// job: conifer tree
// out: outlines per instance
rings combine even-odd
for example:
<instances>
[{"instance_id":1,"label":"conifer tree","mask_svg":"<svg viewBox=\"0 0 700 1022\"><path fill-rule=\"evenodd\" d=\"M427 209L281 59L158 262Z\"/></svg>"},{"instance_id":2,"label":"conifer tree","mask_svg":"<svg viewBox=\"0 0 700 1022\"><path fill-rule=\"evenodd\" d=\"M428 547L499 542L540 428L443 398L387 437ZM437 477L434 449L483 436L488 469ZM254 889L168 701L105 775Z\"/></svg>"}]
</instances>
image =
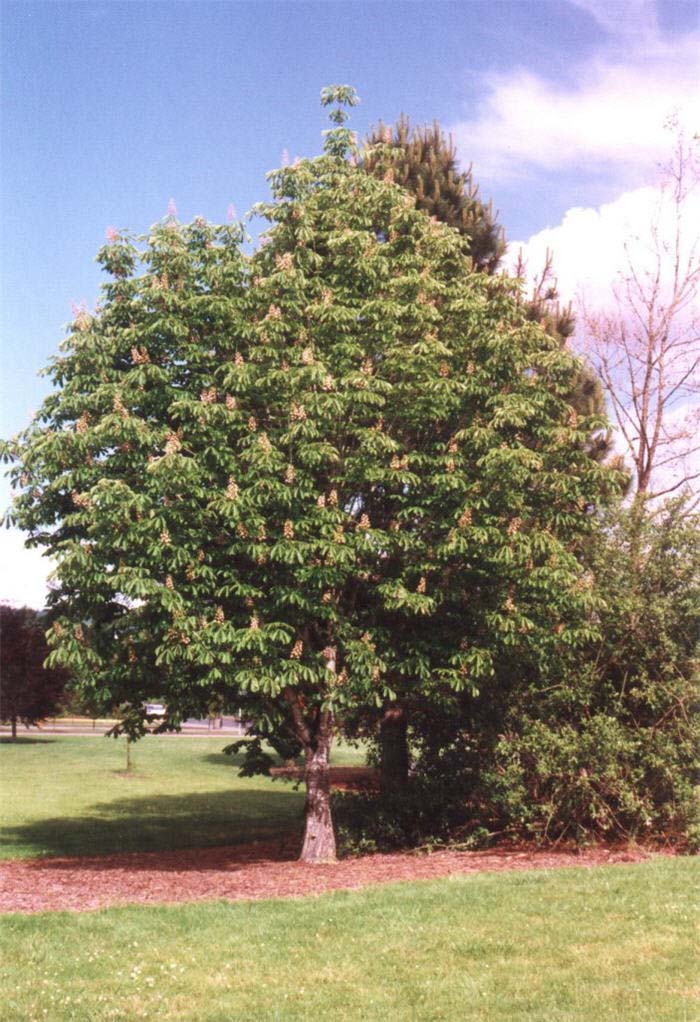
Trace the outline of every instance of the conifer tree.
<instances>
[{"instance_id":1,"label":"conifer tree","mask_svg":"<svg viewBox=\"0 0 700 1022\"><path fill-rule=\"evenodd\" d=\"M381 122L367 137L362 159L362 168L374 176L397 183L414 197L416 208L456 230L466 240L472 269L489 274L497 273L506 247L505 229L498 223L492 202L482 202L470 168L459 172L455 146L437 122L412 129L408 117L402 115L393 127ZM570 306L562 307L559 302L551 258L549 254L530 295L518 295L526 319L537 324L565 350L575 328L575 319ZM388 704L380 714L380 772L383 789L402 787L408 776L407 718L405 701ZM582 364L572 383L568 401L578 415L597 421L605 417L605 399L600 380L591 367ZM585 448L590 456L602 461L610 455L611 437L608 428L597 426L586 439ZM514 276L525 279L526 267L519 263ZM362 721L352 720L349 727L361 725Z\"/></svg>"},{"instance_id":2,"label":"conifer tree","mask_svg":"<svg viewBox=\"0 0 700 1022\"><path fill-rule=\"evenodd\" d=\"M447 138L437 122L412 129L408 118L402 114L393 128L380 121L378 127L369 134L361 165L369 173L393 180L415 197L416 208L452 227L469 240L469 252L475 268L490 273L495 272L505 251L505 235L490 202L484 204L479 197L479 188L474 184L471 168L463 172L458 171L456 150L451 138Z\"/></svg>"},{"instance_id":3,"label":"conifer tree","mask_svg":"<svg viewBox=\"0 0 700 1022\"><path fill-rule=\"evenodd\" d=\"M242 230L168 218L155 227L142 247L115 231L99 257L112 277L96 314L80 311L49 373L57 388L28 429L4 447L20 494L11 517L58 558L53 660L71 667L95 696L136 708L126 719L133 735L147 727L138 709L157 677L170 725L212 699L241 699L261 734L304 750L307 799L303 860L324 861L335 856L329 797L329 753L338 722L348 711L392 702L401 681L471 690L489 685L503 659L544 657L589 639L592 599L573 551L590 520L585 510L600 494L606 475L582 450L592 422L575 415L566 398L579 363L525 316L508 279L473 273L458 233L424 215L402 188L359 170L343 107L355 103L354 90L341 85L322 92L322 103L333 107L323 155L271 173L272 201L256 208L269 224L263 243L250 260L241 254Z\"/></svg>"},{"instance_id":4,"label":"conifer tree","mask_svg":"<svg viewBox=\"0 0 700 1022\"><path fill-rule=\"evenodd\" d=\"M402 115L393 127L380 122L367 139L362 161L363 169L374 175L394 181L415 197L416 208L457 230L467 241L474 269L491 274L498 272L506 247L505 229L498 222L491 199L485 204L480 198L478 185L474 182L471 167L459 172L455 144L442 130L438 122L412 129L408 117ZM536 278L531 295L521 295L527 317L541 326L565 348L575 329L575 318L570 305L562 306L559 302L551 252ZM590 366L583 365L572 389L571 402L580 415L605 415L605 399L600 379ZM588 439L588 453L600 459L610 453L609 431L598 431ZM526 268L519 260L515 273L515 277L526 277Z\"/></svg>"}]
</instances>

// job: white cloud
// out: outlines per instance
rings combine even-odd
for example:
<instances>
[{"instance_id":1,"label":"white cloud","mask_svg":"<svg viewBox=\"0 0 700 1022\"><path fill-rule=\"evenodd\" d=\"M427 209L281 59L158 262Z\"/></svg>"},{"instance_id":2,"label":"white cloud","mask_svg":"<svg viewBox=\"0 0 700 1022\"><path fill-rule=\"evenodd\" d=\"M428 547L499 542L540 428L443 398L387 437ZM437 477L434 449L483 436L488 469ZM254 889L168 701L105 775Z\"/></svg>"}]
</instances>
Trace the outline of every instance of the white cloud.
<instances>
[{"instance_id":1,"label":"white cloud","mask_svg":"<svg viewBox=\"0 0 700 1022\"><path fill-rule=\"evenodd\" d=\"M676 110L682 123L689 128L700 97L698 65L699 32L666 40L657 31L653 4L627 4L617 8L586 0L576 4L590 12L604 29L616 35L615 44L600 51L594 58L574 69L573 83L544 77L520 67L503 74L492 74L481 83L486 95L478 115L450 126L458 150L473 164L477 179L504 183L540 173L572 171L603 176L626 188L649 182L649 172L664 154L668 143L663 123Z\"/></svg>"},{"instance_id":2,"label":"white cloud","mask_svg":"<svg viewBox=\"0 0 700 1022\"><path fill-rule=\"evenodd\" d=\"M540 272L548 252L552 253L560 297L564 303L584 300L588 306L598 309L607 309L612 305L614 284L617 276L628 268L628 258L639 272L653 269L655 254L649 227L657 221L661 243L672 243L675 226L673 206L657 187L645 187L623 193L614 201L595 208L574 207L566 212L561 224L538 232L526 241L515 241L509 244L504 266L512 270L521 249L531 280ZM687 197L683 215L686 249L698 243L697 226L700 222L700 188Z\"/></svg>"},{"instance_id":3,"label":"white cloud","mask_svg":"<svg viewBox=\"0 0 700 1022\"><path fill-rule=\"evenodd\" d=\"M561 224L538 232L526 241L515 241L509 244L504 266L509 269L513 268L519 252L522 251L529 277L532 281L543 268L548 252L552 254L560 297L565 304L583 296L596 307L608 305L612 296L612 285L618 272L625 266L625 241L634 231L634 226L643 222L648 222L659 200L659 190L650 186L624 193L615 201L596 208L575 207L567 211Z\"/></svg>"},{"instance_id":4,"label":"white cloud","mask_svg":"<svg viewBox=\"0 0 700 1022\"><path fill-rule=\"evenodd\" d=\"M24 534L15 529L1 529L0 534L0 601L7 602L17 606L28 606L38 610L44 607L48 590L47 577L52 568L52 563L38 549L27 549L24 545Z\"/></svg>"},{"instance_id":5,"label":"white cloud","mask_svg":"<svg viewBox=\"0 0 700 1022\"><path fill-rule=\"evenodd\" d=\"M613 202L594 208L571 208L558 226L540 231L525 242L512 242L504 260L505 269L513 270L520 252L526 267L529 288L540 273L549 253L562 303L572 303L579 319L573 346L585 354L592 351L583 321L584 309L593 314L622 313L633 333L636 325L622 289L623 306L616 307L614 288L632 266L647 295L651 294L652 282L657 286L656 317L660 315L671 293L676 223L672 194L657 187L645 187L623 193ZM668 368L673 378L687 377L666 410L662 433L663 449L659 454L654 478L657 491L673 485L680 477L690 478L700 473L700 451L696 450L700 420L699 376L696 360L698 354L697 321L700 316L695 285L695 298L674 314L674 325L669 340L676 350ZM700 188L696 188L684 198L680 238L680 267L697 266L700 243L697 226L700 222ZM617 394L620 399L628 392L629 382L623 361ZM661 252L660 273L657 260ZM618 448L624 447L618 436Z\"/></svg>"}]
</instances>

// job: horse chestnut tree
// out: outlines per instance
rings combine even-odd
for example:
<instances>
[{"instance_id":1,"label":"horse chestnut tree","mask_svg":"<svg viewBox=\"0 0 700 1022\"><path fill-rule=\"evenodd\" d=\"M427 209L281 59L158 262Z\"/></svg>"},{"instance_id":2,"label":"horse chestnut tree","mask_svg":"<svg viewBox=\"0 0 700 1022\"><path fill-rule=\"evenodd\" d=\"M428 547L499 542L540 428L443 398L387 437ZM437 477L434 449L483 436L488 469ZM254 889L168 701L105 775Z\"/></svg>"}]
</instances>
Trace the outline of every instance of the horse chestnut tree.
<instances>
[{"instance_id":1,"label":"horse chestnut tree","mask_svg":"<svg viewBox=\"0 0 700 1022\"><path fill-rule=\"evenodd\" d=\"M27 430L4 446L19 492L11 517L58 560L52 660L70 668L99 701L138 705L156 689L168 705L168 726L215 699L241 700L260 732L304 749L307 801L302 860L327 861L336 855L329 800L329 754L334 734L348 709L391 702L405 683L475 689L489 684L497 658L539 655L589 639L593 597L574 552L607 474L584 450L593 423L577 416L566 400L580 364L526 317L509 280L472 272L467 243L454 229L430 219L388 175L380 181L359 169L344 107L356 101L348 86L323 91L323 104L336 104L323 155L271 173L272 201L255 209L268 223L255 254L245 256L240 225L180 224L170 215L140 244L116 231L98 256L111 277L95 314L80 311L49 373L56 388Z\"/></svg>"}]
</instances>

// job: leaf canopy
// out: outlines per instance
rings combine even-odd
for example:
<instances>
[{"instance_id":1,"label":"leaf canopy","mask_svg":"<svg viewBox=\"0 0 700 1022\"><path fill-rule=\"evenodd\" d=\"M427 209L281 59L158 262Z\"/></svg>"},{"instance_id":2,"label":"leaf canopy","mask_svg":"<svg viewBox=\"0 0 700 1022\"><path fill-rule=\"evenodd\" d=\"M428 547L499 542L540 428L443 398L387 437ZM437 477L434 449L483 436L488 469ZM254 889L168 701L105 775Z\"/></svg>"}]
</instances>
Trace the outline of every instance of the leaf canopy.
<instances>
[{"instance_id":1,"label":"leaf canopy","mask_svg":"<svg viewBox=\"0 0 700 1022\"><path fill-rule=\"evenodd\" d=\"M107 705L162 697L173 721L216 700L236 700L273 735L292 730L290 692L311 733L319 713L392 700L396 682L475 689L487 683L500 659L540 658L588 639L594 600L575 554L609 474L583 450L594 421L574 414L567 397L581 366L525 314L508 280L475 273L460 233L427 217L400 187L356 168L352 136L340 122L327 136L325 155L271 173L272 200L256 209L269 226L253 256L244 255L241 225L180 224L170 215L139 242L124 234L112 238L97 257L110 275L99 310L79 313L48 372L56 387L29 428L4 446L19 494L10 517L58 559L52 660L70 667Z\"/></svg>"}]
</instances>

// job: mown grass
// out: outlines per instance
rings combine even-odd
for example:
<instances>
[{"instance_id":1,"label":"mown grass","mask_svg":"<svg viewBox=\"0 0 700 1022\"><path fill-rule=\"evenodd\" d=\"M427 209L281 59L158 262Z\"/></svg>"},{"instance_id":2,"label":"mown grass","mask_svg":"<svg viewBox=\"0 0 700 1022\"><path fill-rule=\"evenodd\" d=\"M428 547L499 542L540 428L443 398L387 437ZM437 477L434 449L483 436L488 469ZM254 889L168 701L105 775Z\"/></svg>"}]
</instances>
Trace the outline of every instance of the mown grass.
<instances>
[{"instance_id":1,"label":"mown grass","mask_svg":"<svg viewBox=\"0 0 700 1022\"><path fill-rule=\"evenodd\" d=\"M698 860L680 858L633 865L524 873L473 875L288 901L194 904L168 907L111 909L94 913L5 917L0 924L0 952L3 962L3 1018L8 1022L50 1019L54 1022L132 1022L137 1019L173 1022L305 1022L334 1019L349 1022L683 1022L699 1019L700 989L697 970Z\"/></svg>"},{"instance_id":2,"label":"mown grass","mask_svg":"<svg viewBox=\"0 0 700 1022\"><path fill-rule=\"evenodd\" d=\"M132 746L133 773L125 775L125 742L104 737L47 735L2 742L0 750L0 789L3 811L0 858L20 858L50 855L83 855L217 845L275 838L301 828L304 793L286 781L238 777L239 760L223 754L221 749L232 740L227 737L202 737L150 736ZM339 764L360 763L363 758L361 751L340 746L333 761Z\"/></svg>"}]
</instances>

